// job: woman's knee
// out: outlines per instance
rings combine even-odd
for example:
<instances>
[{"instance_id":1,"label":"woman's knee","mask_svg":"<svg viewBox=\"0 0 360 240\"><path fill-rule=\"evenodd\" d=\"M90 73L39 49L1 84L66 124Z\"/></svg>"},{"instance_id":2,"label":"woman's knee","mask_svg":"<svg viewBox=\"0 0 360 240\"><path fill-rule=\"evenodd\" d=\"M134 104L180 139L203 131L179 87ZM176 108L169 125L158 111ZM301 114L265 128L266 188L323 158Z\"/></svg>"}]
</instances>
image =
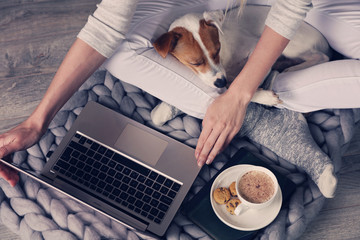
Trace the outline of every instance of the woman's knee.
<instances>
[{"instance_id":1,"label":"woman's knee","mask_svg":"<svg viewBox=\"0 0 360 240\"><path fill-rule=\"evenodd\" d=\"M335 0L313 0L314 7L308 14L305 21L320 31L328 41L332 48L346 57L356 59L360 59L360 14L354 14L354 11L360 13L360 0L346 0L338 1L334 4Z\"/></svg>"}]
</instances>

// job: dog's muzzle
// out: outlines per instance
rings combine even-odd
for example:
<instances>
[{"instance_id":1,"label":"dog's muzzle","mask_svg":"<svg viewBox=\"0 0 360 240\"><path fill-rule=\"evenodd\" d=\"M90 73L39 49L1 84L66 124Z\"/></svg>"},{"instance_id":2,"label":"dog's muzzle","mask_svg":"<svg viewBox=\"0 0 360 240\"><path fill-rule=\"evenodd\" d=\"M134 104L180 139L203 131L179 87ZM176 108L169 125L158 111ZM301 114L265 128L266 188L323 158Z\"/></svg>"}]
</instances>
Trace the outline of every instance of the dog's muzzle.
<instances>
[{"instance_id":1,"label":"dog's muzzle","mask_svg":"<svg viewBox=\"0 0 360 240\"><path fill-rule=\"evenodd\" d=\"M222 88L226 86L227 82L226 78L223 76L221 78L217 78L214 83L214 85L218 88Z\"/></svg>"}]
</instances>

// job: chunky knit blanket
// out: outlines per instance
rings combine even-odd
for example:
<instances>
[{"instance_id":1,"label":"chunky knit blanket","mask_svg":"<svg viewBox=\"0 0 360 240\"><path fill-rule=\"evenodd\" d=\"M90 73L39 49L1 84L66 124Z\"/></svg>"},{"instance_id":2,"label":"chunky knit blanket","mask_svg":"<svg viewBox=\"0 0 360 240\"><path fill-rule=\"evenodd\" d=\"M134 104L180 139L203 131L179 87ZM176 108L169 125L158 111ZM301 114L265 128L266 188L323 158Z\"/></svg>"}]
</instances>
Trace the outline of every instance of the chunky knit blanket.
<instances>
[{"instance_id":1,"label":"chunky knit blanket","mask_svg":"<svg viewBox=\"0 0 360 240\"><path fill-rule=\"evenodd\" d=\"M23 239L47 239L51 240L58 239L64 240L69 239L157 239L157 237L143 232L129 229L60 193L41 184L21 174L19 183L13 188L0 178L0 221ZM55 149L87 102L92 100L100 103L168 135L191 146L195 146L201 127L200 120L187 115L181 115L159 128L153 125L150 118L150 112L158 104L158 99L129 84L124 83L110 75L106 70L100 69L82 86L55 117L48 130L38 143L25 151L14 153L14 161L28 166L36 171L40 171L47 160L47 154ZM203 168L192 187L186 202L204 186L239 148L246 147L254 152L259 152L267 158L268 163L296 183L297 188L291 197L288 207L282 209L275 221L257 234L256 239L295 239L301 236L307 226L321 210L325 200L316 186L302 170L279 157L268 149L260 145L239 137L234 139L228 148L210 165ZM360 109L348 109L346 110L327 110L311 113L306 116L312 134L315 140L324 152L328 154L334 163L336 172L340 169L342 156L352 137L355 125L360 120ZM211 238L179 211L164 237L168 239L209 239Z\"/></svg>"}]
</instances>

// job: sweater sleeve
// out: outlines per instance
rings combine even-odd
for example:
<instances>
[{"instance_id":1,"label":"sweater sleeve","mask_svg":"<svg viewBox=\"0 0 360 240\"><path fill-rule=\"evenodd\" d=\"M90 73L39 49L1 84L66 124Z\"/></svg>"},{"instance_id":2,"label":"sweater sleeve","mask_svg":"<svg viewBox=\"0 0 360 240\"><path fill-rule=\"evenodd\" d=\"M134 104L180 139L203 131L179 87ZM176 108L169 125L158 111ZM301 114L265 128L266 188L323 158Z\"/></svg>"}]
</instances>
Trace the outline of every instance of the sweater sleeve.
<instances>
[{"instance_id":1,"label":"sweater sleeve","mask_svg":"<svg viewBox=\"0 0 360 240\"><path fill-rule=\"evenodd\" d=\"M89 16L88 21L79 33L77 37L84 41L104 56L108 58L112 55L122 39L124 39L137 5L138 0L102 0L93 14Z\"/></svg>"},{"instance_id":2,"label":"sweater sleeve","mask_svg":"<svg viewBox=\"0 0 360 240\"><path fill-rule=\"evenodd\" d=\"M291 39L294 35L299 26L309 10L312 8L312 0L277 0L275 4L272 7L270 11L266 20L265 24L279 34L288 39Z\"/></svg>"}]
</instances>

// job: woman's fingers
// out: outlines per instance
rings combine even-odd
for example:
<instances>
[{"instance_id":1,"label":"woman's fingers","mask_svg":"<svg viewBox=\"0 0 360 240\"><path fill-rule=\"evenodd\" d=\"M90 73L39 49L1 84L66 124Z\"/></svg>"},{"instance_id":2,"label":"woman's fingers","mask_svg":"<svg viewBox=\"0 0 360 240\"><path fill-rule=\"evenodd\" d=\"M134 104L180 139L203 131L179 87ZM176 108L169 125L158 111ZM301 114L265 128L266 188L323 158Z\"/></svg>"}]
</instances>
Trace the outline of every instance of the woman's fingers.
<instances>
[{"instance_id":1,"label":"woman's fingers","mask_svg":"<svg viewBox=\"0 0 360 240\"><path fill-rule=\"evenodd\" d=\"M218 123L214 125L212 124L208 125L204 124L203 129L200 135L197 146L195 152L197 160L198 166L203 166L205 162L206 164L210 164L220 151L223 147L225 142L228 137L229 131L227 128L224 128L224 125Z\"/></svg>"},{"instance_id":2,"label":"woman's fingers","mask_svg":"<svg viewBox=\"0 0 360 240\"><path fill-rule=\"evenodd\" d=\"M205 163L210 165L217 155L227 147L238 132L239 131L243 121L243 116L239 116L237 121L230 120L228 121L220 121L222 120L214 121L208 121L204 118L203 124L203 128L198 141L195 152L195 156L197 160L198 165L202 167Z\"/></svg>"},{"instance_id":3,"label":"woman's fingers","mask_svg":"<svg viewBox=\"0 0 360 240\"><path fill-rule=\"evenodd\" d=\"M207 162L210 156L210 152L212 151L213 147L217 141L217 140L219 136L220 132L214 129L212 129L211 132L208 137L205 141L201 150L200 155L198 159L198 164L199 166L203 166L205 162Z\"/></svg>"},{"instance_id":4,"label":"woman's fingers","mask_svg":"<svg viewBox=\"0 0 360 240\"><path fill-rule=\"evenodd\" d=\"M5 139L0 139L0 158L3 158L8 155L17 150L14 141L7 141L7 143Z\"/></svg>"},{"instance_id":5,"label":"woman's fingers","mask_svg":"<svg viewBox=\"0 0 360 240\"><path fill-rule=\"evenodd\" d=\"M225 142L226 139L228 135L228 131L224 130L220 130L220 131L214 145L213 146L206 160L206 164L211 164L212 162L219 153L224 146Z\"/></svg>"},{"instance_id":6,"label":"woman's fingers","mask_svg":"<svg viewBox=\"0 0 360 240\"><path fill-rule=\"evenodd\" d=\"M0 135L0 158L4 159L5 158L10 158L9 156L16 151L24 149L32 145L36 142L39 137L39 133L31 127L23 127L24 123L20 125L10 130L10 131ZM9 167L4 164L0 164L0 177L4 178L7 181L13 186L15 186L19 179L17 171ZM11 159L6 159L6 161L11 161Z\"/></svg>"},{"instance_id":7,"label":"woman's fingers","mask_svg":"<svg viewBox=\"0 0 360 240\"><path fill-rule=\"evenodd\" d=\"M195 157L198 161L201 156L200 155L204 146L204 145L210 134L212 130L212 127L208 125L205 124L205 120L203 120L203 127L198 140L197 143L195 151Z\"/></svg>"},{"instance_id":8,"label":"woman's fingers","mask_svg":"<svg viewBox=\"0 0 360 240\"><path fill-rule=\"evenodd\" d=\"M16 170L13 169L0 162L0 177L4 178L10 185L14 187L17 183L19 181L19 177ZM4 146L0 147L0 158L7 161L11 161L9 155L11 152L11 150L7 144L6 146Z\"/></svg>"},{"instance_id":9,"label":"woman's fingers","mask_svg":"<svg viewBox=\"0 0 360 240\"><path fill-rule=\"evenodd\" d=\"M6 147L2 146L1 148L0 146L0 158L4 158L7 154L8 151Z\"/></svg>"},{"instance_id":10,"label":"woman's fingers","mask_svg":"<svg viewBox=\"0 0 360 240\"><path fill-rule=\"evenodd\" d=\"M10 185L14 187L19 180L19 177L16 170L13 169L0 162L0 177L4 178Z\"/></svg>"}]
</instances>

